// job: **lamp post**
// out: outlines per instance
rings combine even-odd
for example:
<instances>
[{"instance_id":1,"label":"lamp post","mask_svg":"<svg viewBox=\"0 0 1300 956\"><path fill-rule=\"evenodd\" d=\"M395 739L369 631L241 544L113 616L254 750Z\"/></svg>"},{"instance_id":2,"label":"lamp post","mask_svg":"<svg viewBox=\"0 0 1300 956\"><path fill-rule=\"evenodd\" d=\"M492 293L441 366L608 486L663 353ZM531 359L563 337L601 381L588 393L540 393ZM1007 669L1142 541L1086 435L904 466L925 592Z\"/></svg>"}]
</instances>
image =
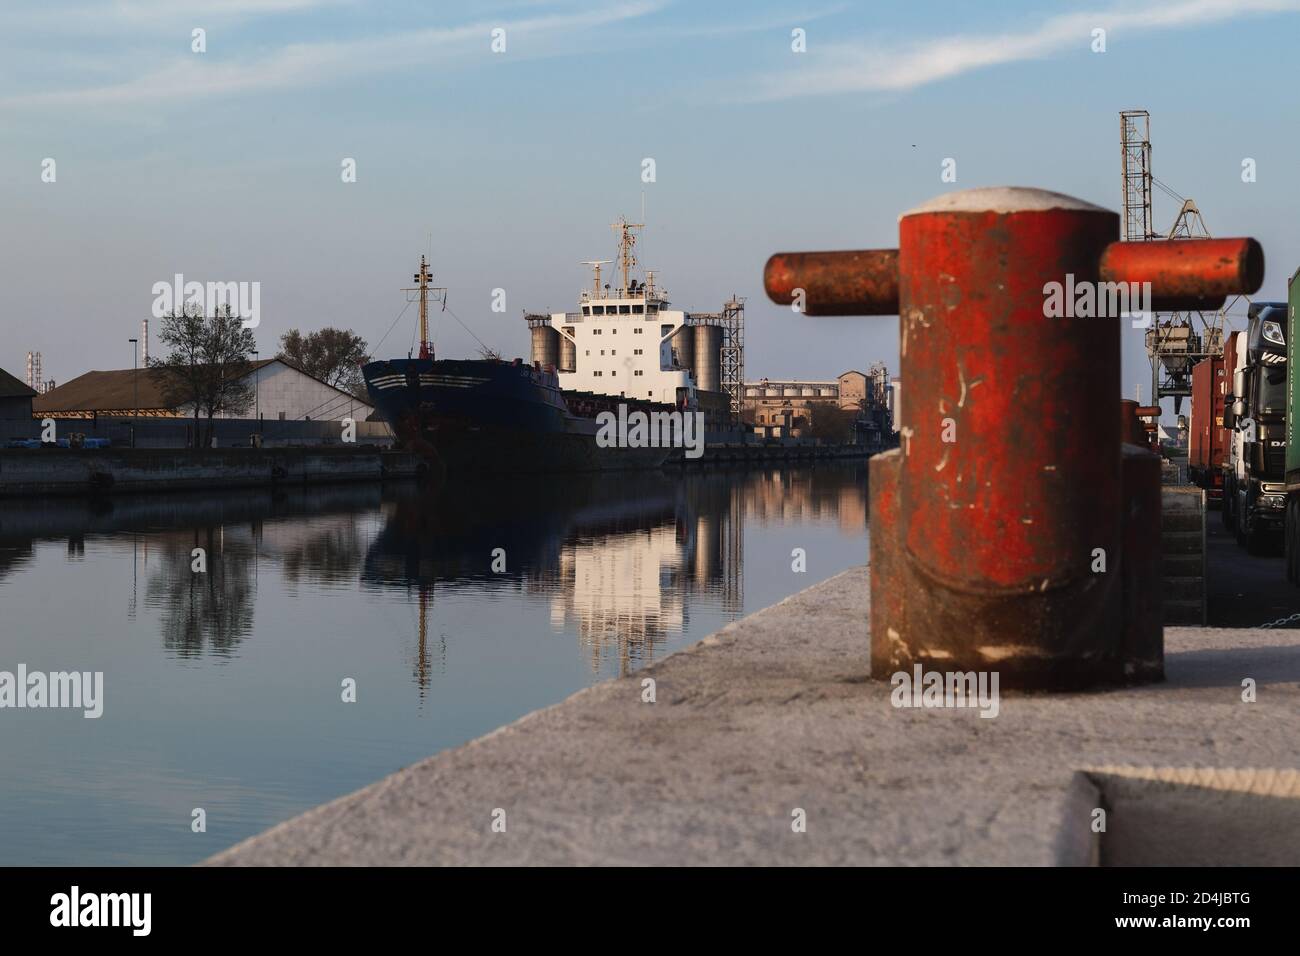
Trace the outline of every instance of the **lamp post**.
<instances>
[{"instance_id":1,"label":"lamp post","mask_svg":"<svg viewBox=\"0 0 1300 956\"><path fill-rule=\"evenodd\" d=\"M138 339L130 337L129 341L132 345L133 349L133 413L131 435L131 447L136 448L136 431L138 420Z\"/></svg>"},{"instance_id":2,"label":"lamp post","mask_svg":"<svg viewBox=\"0 0 1300 956\"><path fill-rule=\"evenodd\" d=\"M258 364L260 353L256 348L253 352L254 358L255 392L255 400L256 402L255 415L259 423L259 433L262 429L260 411L260 368Z\"/></svg>"}]
</instances>

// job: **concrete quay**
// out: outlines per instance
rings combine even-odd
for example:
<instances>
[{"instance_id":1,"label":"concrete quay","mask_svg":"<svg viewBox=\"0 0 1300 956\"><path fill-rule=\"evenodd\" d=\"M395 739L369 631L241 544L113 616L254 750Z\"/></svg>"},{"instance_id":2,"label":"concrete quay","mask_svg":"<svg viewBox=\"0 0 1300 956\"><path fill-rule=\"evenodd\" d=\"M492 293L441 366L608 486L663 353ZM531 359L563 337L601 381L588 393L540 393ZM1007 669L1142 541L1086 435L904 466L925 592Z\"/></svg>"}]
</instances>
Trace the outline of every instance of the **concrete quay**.
<instances>
[{"instance_id":1,"label":"concrete quay","mask_svg":"<svg viewBox=\"0 0 1300 956\"><path fill-rule=\"evenodd\" d=\"M605 681L463 746L448 750L255 836L205 862L216 865L891 865L1300 864L1300 633L1294 630L1166 628L1166 682L1090 693L1002 693L997 717L984 718L977 709L910 709L891 706L891 685L868 679L868 569L858 567L795 595L626 678ZM645 678L655 680L656 703L642 702ZM494 810L505 811L506 832L493 832ZM796 807L806 813L806 833L793 829ZM1243 702L1244 679L1254 680L1256 700ZM1093 832L1099 809L1105 811L1106 832Z\"/></svg>"},{"instance_id":2,"label":"concrete quay","mask_svg":"<svg viewBox=\"0 0 1300 956\"><path fill-rule=\"evenodd\" d=\"M382 450L374 446L349 447L243 448L186 450L168 449L0 449L0 498L42 495L75 495L229 488L376 480L417 475L421 465L412 454Z\"/></svg>"}]
</instances>

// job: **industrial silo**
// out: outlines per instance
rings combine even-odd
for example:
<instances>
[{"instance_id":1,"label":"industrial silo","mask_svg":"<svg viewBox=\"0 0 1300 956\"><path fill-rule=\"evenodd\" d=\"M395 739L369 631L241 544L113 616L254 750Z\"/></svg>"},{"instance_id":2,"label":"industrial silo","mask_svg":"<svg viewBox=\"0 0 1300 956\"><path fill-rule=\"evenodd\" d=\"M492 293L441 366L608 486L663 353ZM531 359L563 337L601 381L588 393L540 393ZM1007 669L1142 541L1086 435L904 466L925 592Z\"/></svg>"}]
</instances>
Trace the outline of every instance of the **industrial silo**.
<instances>
[{"instance_id":1,"label":"industrial silo","mask_svg":"<svg viewBox=\"0 0 1300 956\"><path fill-rule=\"evenodd\" d=\"M550 326L542 325L532 326L531 333L532 362L543 366L558 367L560 335L556 329Z\"/></svg>"},{"instance_id":2,"label":"industrial silo","mask_svg":"<svg viewBox=\"0 0 1300 956\"><path fill-rule=\"evenodd\" d=\"M722 331L720 327L712 325L699 325L694 327L694 346L695 352L693 370L697 388L704 391L721 392L721 353Z\"/></svg>"},{"instance_id":3,"label":"industrial silo","mask_svg":"<svg viewBox=\"0 0 1300 956\"><path fill-rule=\"evenodd\" d=\"M574 327L565 327L564 331L566 335L560 337L560 354L559 371L572 372L576 370L576 346L572 337L574 333Z\"/></svg>"},{"instance_id":4,"label":"industrial silo","mask_svg":"<svg viewBox=\"0 0 1300 956\"><path fill-rule=\"evenodd\" d=\"M694 371L695 344L693 327L682 325L673 336L670 341L671 346L676 354L676 364L680 368Z\"/></svg>"}]
</instances>

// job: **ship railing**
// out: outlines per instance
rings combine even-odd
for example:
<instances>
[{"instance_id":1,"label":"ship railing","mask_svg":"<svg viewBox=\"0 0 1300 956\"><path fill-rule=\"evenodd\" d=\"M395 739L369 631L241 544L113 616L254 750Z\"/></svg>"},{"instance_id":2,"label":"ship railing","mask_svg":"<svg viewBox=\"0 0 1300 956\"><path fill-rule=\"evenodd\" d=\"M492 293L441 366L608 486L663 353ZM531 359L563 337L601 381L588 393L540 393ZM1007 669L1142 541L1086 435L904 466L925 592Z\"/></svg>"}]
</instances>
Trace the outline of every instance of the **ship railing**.
<instances>
[{"instance_id":1,"label":"ship railing","mask_svg":"<svg viewBox=\"0 0 1300 956\"><path fill-rule=\"evenodd\" d=\"M610 299L640 301L666 306L669 302L665 287L655 287L654 289L640 288L634 291L619 289L602 290L598 291L587 288L580 290L579 298L582 303L588 303L603 302Z\"/></svg>"}]
</instances>

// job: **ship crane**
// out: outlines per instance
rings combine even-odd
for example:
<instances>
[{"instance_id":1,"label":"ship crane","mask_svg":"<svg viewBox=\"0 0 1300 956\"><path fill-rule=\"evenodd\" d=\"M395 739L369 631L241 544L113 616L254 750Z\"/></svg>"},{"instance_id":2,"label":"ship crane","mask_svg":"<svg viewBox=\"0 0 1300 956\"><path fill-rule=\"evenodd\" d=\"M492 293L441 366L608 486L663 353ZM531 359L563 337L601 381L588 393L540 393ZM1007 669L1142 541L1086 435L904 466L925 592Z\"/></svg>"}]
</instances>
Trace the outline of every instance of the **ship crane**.
<instances>
[{"instance_id":1,"label":"ship crane","mask_svg":"<svg viewBox=\"0 0 1300 956\"><path fill-rule=\"evenodd\" d=\"M1145 110L1121 111L1121 146L1123 170L1122 234L1125 241L1147 241L1161 238L1153 226L1153 185L1181 203L1180 209L1166 238L1192 240L1212 238L1196 202L1179 195L1155 177L1151 168L1150 117ZM1155 314L1145 336L1152 372L1152 405L1159 406L1162 398L1172 397L1177 415L1183 398L1191 395L1191 369L1203 359L1222 353L1225 309L1208 317L1200 312Z\"/></svg>"}]
</instances>

